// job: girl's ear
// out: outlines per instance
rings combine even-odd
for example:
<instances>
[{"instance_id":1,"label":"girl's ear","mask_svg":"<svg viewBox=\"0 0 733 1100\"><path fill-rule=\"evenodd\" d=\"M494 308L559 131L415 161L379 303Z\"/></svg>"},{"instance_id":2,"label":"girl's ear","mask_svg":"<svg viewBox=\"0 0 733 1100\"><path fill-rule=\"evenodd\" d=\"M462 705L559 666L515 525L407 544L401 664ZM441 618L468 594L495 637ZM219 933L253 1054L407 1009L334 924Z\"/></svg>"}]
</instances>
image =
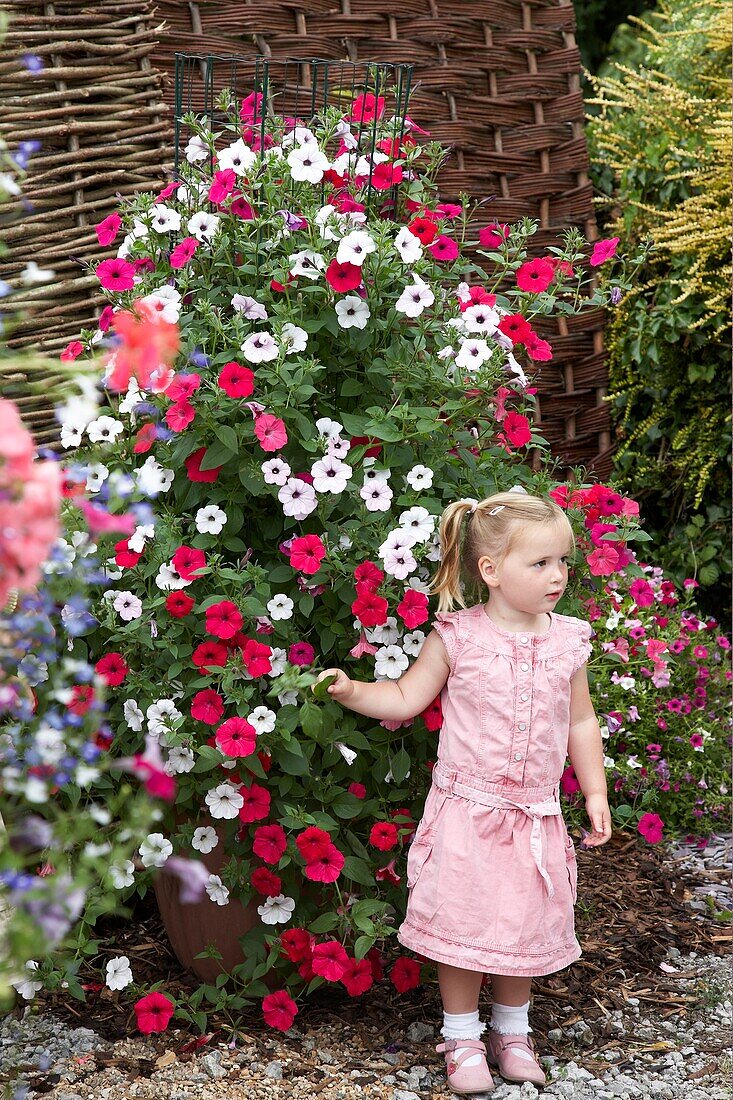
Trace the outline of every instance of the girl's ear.
<instances>
[{"instance_id":1,"label":"girl's ear","mask_svg":"<svg viewBox=\"0 0 733 1100\"><path fill-rule=\"evenodd\" d=\"M496 587L499 582L496 572L495 566L492 560L487 556L483 556L478 559L477 566L481 579L490 587Z\"/></svg>"}]
</instances>

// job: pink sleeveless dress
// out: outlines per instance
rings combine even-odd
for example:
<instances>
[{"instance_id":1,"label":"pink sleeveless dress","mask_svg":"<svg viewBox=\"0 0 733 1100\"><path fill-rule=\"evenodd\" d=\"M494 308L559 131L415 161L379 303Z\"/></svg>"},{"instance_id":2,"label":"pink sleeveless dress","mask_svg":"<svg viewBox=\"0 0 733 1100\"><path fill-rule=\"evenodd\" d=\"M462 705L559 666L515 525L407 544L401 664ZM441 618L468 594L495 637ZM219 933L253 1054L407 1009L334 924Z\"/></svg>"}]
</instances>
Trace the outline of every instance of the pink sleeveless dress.
<instances>
[{"instance_id":1,"label":"pink sleeveless dress","mask_svg":"<svg viewBox=\"0 0 733 1100\"><path fill-rule=\"evenodd\" d=\"M577 618L553 613L547 633L507 632L494 625L482 604L469 609L437 615L434 627L444 642L452 670L441 696L444 717L430 791L407 857L408 909L397 938L406 947L433 960L470 970L517 976L541 976L560 970L580 957L581 950L575 934L573 906L577 898L576 853L559 808L559 781L565 764L569 729L570 677L589 659L591 626Z\"/></svg>"}]
</instances>

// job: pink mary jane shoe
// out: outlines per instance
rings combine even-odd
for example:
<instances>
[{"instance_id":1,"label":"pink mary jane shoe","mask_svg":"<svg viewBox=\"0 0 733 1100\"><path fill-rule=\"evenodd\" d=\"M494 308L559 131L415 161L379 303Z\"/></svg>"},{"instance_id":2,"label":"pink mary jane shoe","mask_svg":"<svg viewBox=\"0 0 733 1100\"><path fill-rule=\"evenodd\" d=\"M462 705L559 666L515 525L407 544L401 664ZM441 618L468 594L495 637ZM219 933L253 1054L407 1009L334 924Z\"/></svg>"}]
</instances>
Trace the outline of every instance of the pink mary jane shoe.
<instances>
[{"instance_id":1,"label":"pink mary jane shoe","mask_svg":"<svg viewBox=\"0 0 733 1100\"><path fill-rule=\"evenodd\" d=\"M546 1085L546 1076L537 1060L532 1041L528 1035L505 1035L491 1030L488 1037L488 1060L492 1067L497 1067L499 1073L506 1081L519 1083L527 1081L540 1086ZM531 1056L532 1062L515 1052L519 1049L526 1050Z\"/></svg>"},{"instance_id":2,"label":"pink mary jane shoe","mask_svg":"<svg viewBox=\"0 0 733 1100\"><path fill-rule=\"evenodd\" d=\"M438 1045L436 1051L445 1055L448 1087L456 1094L486 1093L492 1091L495 1086L486 1061L486 1048L483 1042L479 1040L462 1039L458 1040L450 1039ZM462 1064L477 1052L481 1053L482 1057L480 1064L467 1067ZM457 1058L455 1053L456 1048L463 1048Z\"/></svg>"}]
</instances>

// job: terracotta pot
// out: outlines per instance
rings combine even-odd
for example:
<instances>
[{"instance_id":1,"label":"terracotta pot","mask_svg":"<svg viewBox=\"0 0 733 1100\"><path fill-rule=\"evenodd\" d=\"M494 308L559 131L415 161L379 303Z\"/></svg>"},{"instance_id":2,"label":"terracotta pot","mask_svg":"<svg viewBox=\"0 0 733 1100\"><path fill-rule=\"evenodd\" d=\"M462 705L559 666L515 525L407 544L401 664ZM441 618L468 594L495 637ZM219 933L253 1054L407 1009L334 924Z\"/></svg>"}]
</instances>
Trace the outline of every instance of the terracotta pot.
<instances>
[{"instance_id":1,"label":"terracotta pot","mask_svg":"<svg viewBox=\"0 0 733 1100\"><path fill-rule=\"evenodd\" d=\"M154 877L154 890L161 917L172 948L181 965L190 970L203 981L213 985L221 971L230 971L245 959L238 939L245 934L258 922L257 903L253 901L246 905L232 898L226 906L219 906L206 896L200 903L186 904L179 902L180 883L176 875L160 873ZM228 857L221 834L218 845L208 854L196 853L196 857L214 874L218 874ZM194 958L210 944L214 944L222 957L221 961L211 958Z\"/></svg>"}]
</instances>

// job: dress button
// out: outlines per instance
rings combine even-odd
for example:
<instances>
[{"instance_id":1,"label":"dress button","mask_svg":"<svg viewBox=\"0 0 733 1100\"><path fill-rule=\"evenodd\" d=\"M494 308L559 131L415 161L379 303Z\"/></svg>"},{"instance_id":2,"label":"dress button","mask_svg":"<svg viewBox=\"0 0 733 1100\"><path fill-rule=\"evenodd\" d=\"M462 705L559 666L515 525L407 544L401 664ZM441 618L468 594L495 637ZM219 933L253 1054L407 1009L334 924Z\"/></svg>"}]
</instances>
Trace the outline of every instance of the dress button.
<instances>
[{"instance_id":1,"label":"dress button","mask_svg":"<svg viewBox=\"0 0 733 1100\"><path fill-rule=\"evenodd\" d=\"M527 701L529 697L530 696L526 693L522 693L520 697L522 701Z\"/></svg>"},{"instance_id":2,"label":"dress button","mask_svg":"<svg viewBox=\"0 0 733 1100\"><path fill-rule=\"evenodd\" d=\"M522 722L518 724L518 728L521 732L522 731L526 730L526 724Z\"/></svg>"},{"instance_id":3,"label":"dress button","mask_svg":"<svg viewBox=\"0 0 733 1100\"><path fill-rule=\"evenodd\" d=\"M520 761L522 758L522 753L516 752L514 756L515 761Z\"/></svg>"},{"instance_id":4,"label":"dress button","mask_svg":"<svg viewBox=\"0 0 733 1100\"><path fill-rule=\"evenodd\" d=\"M520 638L520 642L523 644L527 644L528 640L527 636L523 636Z\"/></svg>"},{"instance_id":5,"label":"dress button","mask_svg":"<svg viewBox=\"0 0 733 1100\"><path fill-rule=\"evenodd\" d=\"M529 670L529 666L526 662L522 662L520 666L520 670L524 672L526 672Z\"/></svg>"}]
</instances>

